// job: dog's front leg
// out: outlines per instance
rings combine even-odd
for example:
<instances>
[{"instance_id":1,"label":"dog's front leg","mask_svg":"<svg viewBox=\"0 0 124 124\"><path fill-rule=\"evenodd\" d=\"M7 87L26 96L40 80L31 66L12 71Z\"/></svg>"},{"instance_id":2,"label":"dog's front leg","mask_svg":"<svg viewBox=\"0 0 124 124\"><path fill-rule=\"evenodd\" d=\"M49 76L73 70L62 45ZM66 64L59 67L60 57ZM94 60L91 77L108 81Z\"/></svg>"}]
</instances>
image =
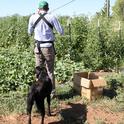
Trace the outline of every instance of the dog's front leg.
<instances>
[{"instance_id":1,"label":"dog's front leg","mask_svg":"<svg viewBox=\"0 0 124 124\"><path fill-rule=\"evenodd\" d=\"M31 124L31 115L32 107L34 103L33 95L31 94L29 94L27 100L27 110L28 120L28 124Z\"/></svg>"},{"instance_id":2,"label":"dog's front leg","mask_svg":"<svg viewBox=\"0 0 124 124\"><path fill-rule=\"evenodd\" d=\"M44 115L42 115L42 117L41 124L44 124Z\"/></svg>"},{"instance_id":3,"label":"dog's front leg","mask_svg":"<svg viewBox=\"0 0 124 124\"><path fill-rule=\"evenodd\" d=\"M43 97L41 101L41 98L38 99L36 99L36 104L37 108L41 115L41 124L44 124L45 110L44 99Z\"/></svg>"},{"instance_id":4,"label":"dog's front leg","mask_svg":"<svg viewBox=\"0 0 124 124\"><path fill-rule=\"evenodd\" d=\"M48 107L48 116L51 116L51 108L50 110L51 99L50 95L47 95L47 99Z\"/></svg>"},{"instance_id":5,"label":"dog's front leg","mask_svg":"<svg viewBox=\"0 0 124 124\"><path fill-rule=\"evenodd\" d=\"M31 124L31 114L28 114L28 118L29 116L28 120L28 124Z\"/></svg>"}]
</instances>

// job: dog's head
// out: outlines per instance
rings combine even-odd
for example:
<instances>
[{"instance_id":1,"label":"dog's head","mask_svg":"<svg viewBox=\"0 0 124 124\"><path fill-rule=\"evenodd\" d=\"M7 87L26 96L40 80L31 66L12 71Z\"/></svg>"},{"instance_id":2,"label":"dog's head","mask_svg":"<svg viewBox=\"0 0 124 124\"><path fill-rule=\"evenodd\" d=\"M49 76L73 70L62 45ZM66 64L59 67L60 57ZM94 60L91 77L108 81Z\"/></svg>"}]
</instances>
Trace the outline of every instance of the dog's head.
<instances>
[{"instance_id":1,"label":"dog's head","mask_svg":"<svg viewBox=\"0 0 124 124\"><path fill-rule=\"evenodd\" d=\"M46 68L44 66L42 67L38 66L35 68L35 72L36 80L42 81L46 76L48 76Z\"/></svg>"}]
</instances>

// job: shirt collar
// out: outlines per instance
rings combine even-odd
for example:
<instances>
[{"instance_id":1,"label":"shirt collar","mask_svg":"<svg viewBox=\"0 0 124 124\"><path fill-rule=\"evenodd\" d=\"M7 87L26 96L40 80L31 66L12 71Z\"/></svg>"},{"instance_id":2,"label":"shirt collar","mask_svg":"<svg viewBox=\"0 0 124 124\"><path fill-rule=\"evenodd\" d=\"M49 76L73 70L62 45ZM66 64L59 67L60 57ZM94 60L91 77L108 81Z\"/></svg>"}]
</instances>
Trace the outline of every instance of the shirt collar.
<instances>
[{"instance_id":1,"label":"shirt collar","mask_svg":"<svg viewBox=\"0 0 124 124\"><path fill-rule=\"evenodd\" d=\"M42 10L38 10L38 14L42 14L47 13L46 11Z\"/></svg>"}]
</instances>

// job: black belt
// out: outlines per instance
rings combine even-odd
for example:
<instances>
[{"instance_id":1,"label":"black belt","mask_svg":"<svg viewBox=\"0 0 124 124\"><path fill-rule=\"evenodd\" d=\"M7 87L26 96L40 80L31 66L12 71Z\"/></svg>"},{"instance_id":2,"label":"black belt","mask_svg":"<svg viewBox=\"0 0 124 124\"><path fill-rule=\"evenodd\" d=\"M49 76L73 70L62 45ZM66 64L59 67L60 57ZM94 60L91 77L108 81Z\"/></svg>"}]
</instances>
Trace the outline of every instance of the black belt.
<instances>
[{"instance_id":1,"label":"black belt","mask_svg":"<svg viewBox=\"0 0 124 124\"><path fill-rule=\"evenodd\" d=\"M44 43L53 43L55 41L41 41L35 40L35 43L43 44Z\"/></svg>"},{"instance_id":2,"label":"black belt","mask_svg":"<svg viewBox=\"0 0 124 124\"><path fill-rule=\"evenodd\" d=\"M54 45L54 41L41 41L35 40L35 42L37 45L37 46L39 53L41 53L40 44L49 43L51 43L53 47L55 54L56 54L55 48Z\"/></svg>"}]
</instances>

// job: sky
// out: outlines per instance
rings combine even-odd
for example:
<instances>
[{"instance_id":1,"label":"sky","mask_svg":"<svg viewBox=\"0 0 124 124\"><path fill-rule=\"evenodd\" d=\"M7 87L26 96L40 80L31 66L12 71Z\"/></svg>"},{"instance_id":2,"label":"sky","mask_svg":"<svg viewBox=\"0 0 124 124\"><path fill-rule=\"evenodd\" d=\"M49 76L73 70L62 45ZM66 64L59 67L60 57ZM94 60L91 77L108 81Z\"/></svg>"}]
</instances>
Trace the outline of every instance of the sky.
<instances>
[{"instance_id":1,"label":"sky","mask_svg":"<svg viewBox=\"0 0 124 124\"><path fill-rule=\"evenodd\" d=\"M84 14L90 16L94 15L95 13L100 11L103 7L105 2L105 0L46 0L49 4L49 12L50 12L55 15L61 15L59 16L68 15L70 16ZM38 4L40 0L0 0L0 17L9 16L16 14L23 15L21 16L29 15L36 12L38 7ZM110 0L110 5L112 9L113 4L114 5L116 0ZM62 6L66 4L68 5L64 6ZM69 3L70 2L72 3ZM67 4L68 3L70 4ZM57 9L58 8L60 9Z\"/></svg>"}]
</instances>

